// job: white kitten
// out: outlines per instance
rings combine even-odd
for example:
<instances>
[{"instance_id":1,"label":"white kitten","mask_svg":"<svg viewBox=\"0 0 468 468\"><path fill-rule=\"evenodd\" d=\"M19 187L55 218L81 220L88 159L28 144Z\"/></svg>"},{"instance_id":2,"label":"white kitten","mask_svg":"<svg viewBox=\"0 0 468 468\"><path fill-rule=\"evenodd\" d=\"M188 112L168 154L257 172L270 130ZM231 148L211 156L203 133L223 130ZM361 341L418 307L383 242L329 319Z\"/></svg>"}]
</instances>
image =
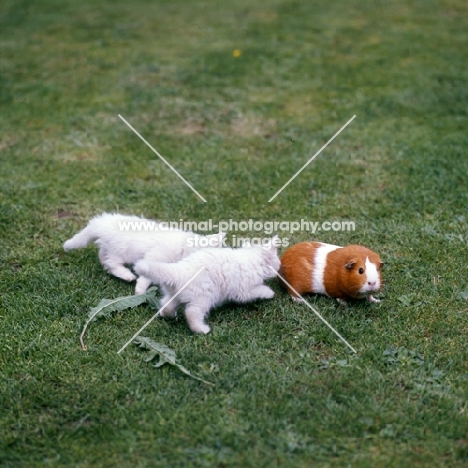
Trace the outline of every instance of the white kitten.
<instances>
[{"instance_id":1,"label":"white kitten","mask_svg":"<svg viewBox=\"0 0 468 468\"><path fill-rule=\"evenodd\" d=\"M86 247L93 241L99 248L99 259L105 270L117 277L129 282L137 278L124 264L134 264L145 256L150 262L175 262L205 246L221 247L226 233L205 236L201 236L192 232L172 229L168 230L157 229L162 226L157 221L149 220L135 216L104 213L90 220L87 226L73 237L64 243L65 251ZM140 276L137 281L136 294L144 293L152 282L149 278ZM200 242L201 238L205 242Z\"/></svg>"},{"instance_id":2,"label":"white kitten","mask_svg":"<svg viewBox=\"0 0 468 468\"><path fill-rule=\"evenodd\" d=\"M244 303L258 299L271 299L274 295L273 290L263 284L264 279L275 277L274 271L278 271L280 264L276 249L277 242L275 237L264 247L254 247L248 246L236 249L229 248L217 249L209 248L200 250L188 256L176 263L151 263L144 259L139 261L135 266L135 271L139 274L149 277L155 283L161 285L164 295L161 301L161 307L168 303L171 298L204 267L200 274L163 309L160 316L175 318L177 306L182 303L186 304L185 315L191 330L196 333L209 333L210 327L203 321L211 308L224 302L229 301Z\"/></svg>"}]
</instances>

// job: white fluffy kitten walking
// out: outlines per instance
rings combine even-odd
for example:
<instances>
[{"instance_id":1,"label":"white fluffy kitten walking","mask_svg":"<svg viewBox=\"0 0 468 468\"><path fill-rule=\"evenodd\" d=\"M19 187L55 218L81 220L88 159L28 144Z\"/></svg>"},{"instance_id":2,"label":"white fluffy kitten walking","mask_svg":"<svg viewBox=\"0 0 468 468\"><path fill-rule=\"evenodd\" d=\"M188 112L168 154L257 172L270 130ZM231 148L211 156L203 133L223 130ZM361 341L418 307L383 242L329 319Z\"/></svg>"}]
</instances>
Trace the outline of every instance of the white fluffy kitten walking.
<instances>
[{"instance_id":1,"label":"white fluffy kitten walking","mask_svg":"<svg viewBox=\"0 0 468 468\"><path fill-rule=\"evenodd\" d=\"M158 263L148 262L146 258L137 262L135 269L136 273L150 278L155 283L161 285L164 295L161 301L161 307L165 305L185 284L191 280L202 267L204 268L173 301L163 309L160 316L175 318L178 305L182 303L186 304L185 315L191 330L196 333L209 333L210 327L203 321L211 308L224 302L229 301L244 303L258 299L271 299L274 295L273 290L262 283L266 279L274 277L280 266L280 261L277 254L276 241L276 236L264 247L254 247L248 246L236 249L230 248L217 249L209 248L200 250L184 258L176 263Z\"/></svg>"},{"instance_id":2,"label":"white fluffy kitten walking","mask_svg":"<svg viewBox=\"0 0 468 468\"><path fill-rule=\"evenodd\" d=\"M86 247L93 241L99 248L99 259L105 270L117 277L129 282L133 281L137 278L124 264L134 265L138 260L145 258L151 262L163 262L168 263L175 262L201 248L200 239L206 237L205 243L213 247L221 247L226 233L205 236L201 236L190 231L157 229L160 225L157 221L149 220L142 217L104 213L91 219L86 227L64 243L65 251ZM151 279L141 275L137 281L135 293L139 294L144 293L151 284Z\"/></svg>"}]
</instances>

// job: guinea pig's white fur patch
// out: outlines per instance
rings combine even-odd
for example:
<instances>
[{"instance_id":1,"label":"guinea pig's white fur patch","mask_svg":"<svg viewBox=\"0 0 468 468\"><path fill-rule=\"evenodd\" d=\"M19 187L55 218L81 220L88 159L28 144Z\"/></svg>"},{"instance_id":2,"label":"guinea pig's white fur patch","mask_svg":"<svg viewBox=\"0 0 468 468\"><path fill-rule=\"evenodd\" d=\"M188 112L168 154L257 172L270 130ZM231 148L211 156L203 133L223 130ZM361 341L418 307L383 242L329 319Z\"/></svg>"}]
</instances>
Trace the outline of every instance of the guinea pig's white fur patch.
<instances>
[{"instance_id":1,"label":"guinea pig's white fur patch","mask_svg":"<svg viewBox=\"0 0 468 468\"><path fill-rule=\"evenodd\" d=\"M318 293L327 295L324 284L324 273L327 263L327 255L331 252L341 247L329 244L323 244L318 248L316 249L314 259L314 269L312 272L312 290Z\"/></svg>"},{"instance_id":2,"label":"guinea pig's white fur patch","mask_svg":"<svg viewBox=\"0 0 468 468\"><path fill-rule=\"evenodd\" d=\"M363 285L360 291L362 293L366 293L380 290L380 278L379 274L377 270L377 266L366 257L365 267L366 281Z\"/></svg>"}]
</instances>

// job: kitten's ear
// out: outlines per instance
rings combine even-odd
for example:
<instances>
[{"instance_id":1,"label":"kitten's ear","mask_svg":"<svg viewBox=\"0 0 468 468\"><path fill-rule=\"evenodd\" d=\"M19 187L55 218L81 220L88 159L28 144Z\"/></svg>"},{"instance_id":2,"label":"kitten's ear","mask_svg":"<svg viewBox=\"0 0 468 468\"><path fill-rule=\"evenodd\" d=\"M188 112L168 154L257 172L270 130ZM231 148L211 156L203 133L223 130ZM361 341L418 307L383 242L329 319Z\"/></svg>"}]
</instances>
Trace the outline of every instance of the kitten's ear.
<instances>
[{"instance_id":1,"label":"kitten's ear","mask_svg":"<svg viewBox=\"0 0 468 468\"><path fill-rule=\"evenodd\" d=\"M264 244L263 249L274 253L276 256L278 246L282 243L281 242L277 234L274 237L270 239L267 243Z\"/></svg>"}]
</instances>

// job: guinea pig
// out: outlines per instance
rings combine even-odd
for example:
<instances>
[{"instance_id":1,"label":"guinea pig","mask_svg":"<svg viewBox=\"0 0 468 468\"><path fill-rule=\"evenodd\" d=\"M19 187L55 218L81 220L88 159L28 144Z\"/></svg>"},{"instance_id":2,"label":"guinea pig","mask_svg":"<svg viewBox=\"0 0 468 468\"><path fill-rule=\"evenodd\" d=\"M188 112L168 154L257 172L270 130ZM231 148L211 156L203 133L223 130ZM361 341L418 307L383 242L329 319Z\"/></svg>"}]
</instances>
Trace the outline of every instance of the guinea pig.
<instances>
[{"instance_id":1,"label":"guinea pig","mask_svg":"<svg viewBox=\"0 0 468 468\"><path fill-rule=\"evenodd\" d=\"M365 298L370 302L381 302L373 297L373 293L379 291L382 285L381 270L383 264L378 254L365 247L357 245L351 245L344 247L316 242L302 242L289 247L281 258L280 274L301 296L305 293L314 293L323 294L336 299L340 304L345 305L347 300ZM287 284L283 283L294 300L301 301L301 299Z\"/></svg>"}]
</instances>

